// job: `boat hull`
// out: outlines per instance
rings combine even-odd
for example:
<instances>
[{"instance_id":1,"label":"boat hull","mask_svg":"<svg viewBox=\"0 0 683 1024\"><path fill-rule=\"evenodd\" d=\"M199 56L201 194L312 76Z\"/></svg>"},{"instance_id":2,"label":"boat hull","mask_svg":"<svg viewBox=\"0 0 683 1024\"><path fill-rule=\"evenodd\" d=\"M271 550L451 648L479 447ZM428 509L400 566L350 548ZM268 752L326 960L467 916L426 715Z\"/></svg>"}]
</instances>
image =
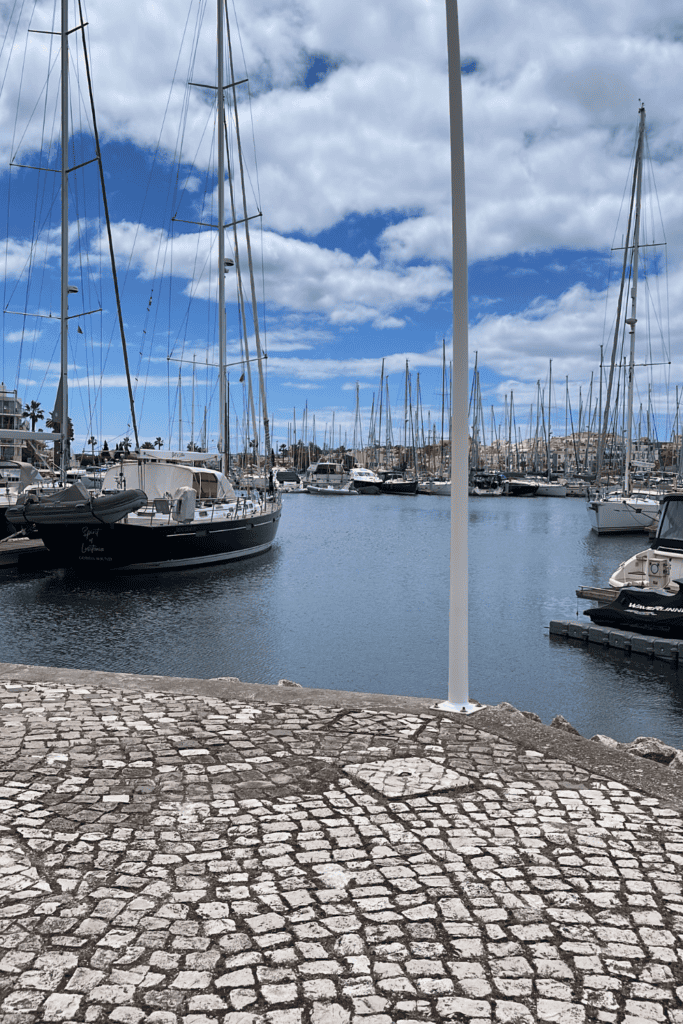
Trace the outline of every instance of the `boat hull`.
<instances>
[{"instance_id":1,"label":"boat hull","mask_svg":"<svg viewBox=\"0 0 683 1024\"><path fill-rule=\"evenodd\" d=\"M567 497L567 489L566 485L551 482L546 484L545 482L539 484L536 494L539 496L552 497Z\"/></svg>"},{"instance_id":2,"label":"boat hull","mask_svg":"<svg viewBox=\"0 0 683 1024\"><path fill-rule=\"evenodd\" d=\"M329 496L342 496L357 495L360 493L356 490L348 487L336 487L330 486L324 487L312 485L308 485L306 489L308 493Z\"/></svg>"},{"instance_id":3,"label":"boat hull","mask_svg":"<svg viewBox=\"0 0 683 1024\"><path fill-rule=\"evenodd\" d=\"M451 481L446 481L428 480L418 486L419 493L446 496L451 496Z\"/></svg>"},{"instance_id":4,"label":"boat hull","mask_svg":"<svg viewBox=\"0 0 683 1024\"><path fill-rule=\"evenodd\" d=\"M39 534L59 565L98 574L109 571L155 571L205 565L248 558L264 553L274 543L280 517L280 504L260 515L234 519L217 519L205 522L149 524L140 525L122 522L112 524L51 526L43 524L37 527Z\"/></svg>"},{"instance_id":5,"label":"boat hull","mask_svg":"<svg viewBox=\"0 0 683 1024\"><path fill-rule=\"evenodd\" d=\"M634 532L646 532L655 528L660 509L659 502L647 499L643 500L635 498L626 500L597 499L587 502L587 508L592 530L598 534Z\"/></svg>"},{"instance_id":6,"label":"boat hull","mask_svg":"<svg viewBox=\"0 0 683 1024\"><path fill-rule=\"evenodd\" d=\"M537 494L538 490L538 484L522 480L507 480L504 489L505 494L512 496L533 496Z\"/></svg>"},{"instance_id":7,"label":"boat hull","mask_svg":"<svg viewBox=\"0 0 683 1024\"><path fill-rule=\"evenodd\" d=\"M385 494L405 494L416 495L418 491L418 480L389 479L382 482L381 487L381 492Z\"/></svg>"}]
</instances>

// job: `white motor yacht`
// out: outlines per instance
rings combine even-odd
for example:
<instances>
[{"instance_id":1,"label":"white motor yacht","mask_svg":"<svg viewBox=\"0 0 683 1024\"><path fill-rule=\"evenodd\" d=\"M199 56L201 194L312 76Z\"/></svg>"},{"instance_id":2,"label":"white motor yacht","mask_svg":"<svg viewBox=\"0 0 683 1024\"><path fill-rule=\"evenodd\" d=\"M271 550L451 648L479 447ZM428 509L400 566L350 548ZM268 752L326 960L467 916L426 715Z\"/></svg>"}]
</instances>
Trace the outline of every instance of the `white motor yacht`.
<instances>
[{"instance_id":1,"label":"white motor yacht","mask_svg":"<svg viewBox=\"0 0 683 1024\"><path fill-rule=\"evenodd\" d=\"M349 472L349 476L351 485L359 494L380 494L382 489L382 479L375 473L369 469L362 467L354 467Z\"/></svg>"},{"instance_id":2,"label":"white motor yacht","mask_svg":"<svg viewBox=\"0 0 683 1024\"><path fill-rule=\"evenodd\" d=\"M673 493L662 498L660 518L655 537L650 547L636 554L619 565L608 581L611 588L620 589L626 587L637 587L645 589L665 589L676 593L679 588L678 583L683 580L683 493Z\"/></svg>"}]
</instances>

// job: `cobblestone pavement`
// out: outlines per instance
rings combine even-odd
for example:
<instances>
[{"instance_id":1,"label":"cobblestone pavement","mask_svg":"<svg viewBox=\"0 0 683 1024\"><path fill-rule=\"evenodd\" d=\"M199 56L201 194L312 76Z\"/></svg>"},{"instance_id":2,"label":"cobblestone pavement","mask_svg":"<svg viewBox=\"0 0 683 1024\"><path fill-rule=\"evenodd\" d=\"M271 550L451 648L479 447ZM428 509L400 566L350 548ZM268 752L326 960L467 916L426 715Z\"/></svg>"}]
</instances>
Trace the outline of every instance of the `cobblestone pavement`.
<instances>
[{"instance_id":1,"label":"cobblestone pavement","mask_svg":"<svg viewBox=\"0 0 683 1024\"><path fill-rule=\"evenodd\" d=\"M204 695L129 687L65 684L47 679L27 686L0 680L0 1023L110 1021L130 1024L411 1024L446 1021L575 1024L585 1021L683 1024L683 808L569 761L483 730L478 717L456 719L415 701L413 711L352 703L348 694L322 702L273 688L265 699Z\"/></svg>"}]
</instances>

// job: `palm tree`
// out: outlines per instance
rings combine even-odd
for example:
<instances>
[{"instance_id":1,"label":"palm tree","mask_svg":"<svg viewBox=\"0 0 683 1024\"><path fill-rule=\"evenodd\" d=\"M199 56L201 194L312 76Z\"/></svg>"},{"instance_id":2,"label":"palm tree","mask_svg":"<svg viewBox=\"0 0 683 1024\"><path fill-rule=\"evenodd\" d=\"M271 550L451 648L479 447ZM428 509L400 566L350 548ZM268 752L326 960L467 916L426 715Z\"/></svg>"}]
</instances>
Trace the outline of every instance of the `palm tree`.
<instances>
[{"instance_id":1,"label":"palm tree","mask_svg":"<svg viewBox=\"0 0 683 1024\"><path fill-rule=\"evenodd\" d=\"M45 421L47 427L54 431L61 429L61 424L53 418L56 413L52 412L50 414L50 418ZM69 440L74 440L74 430L72 418L68 416L68 436Z\"/></svg>"},{"instance_id":2,"label":"palm tree","mask_svg":"<svg viewBox=\"0 0 683 1024\"><path fill-rule=\"evenodd\" d=\"M155 439L154 446L157 447L160 451L163 446L163 440L160 436Z\"/></svg>"},{"instance_id":3,"label":"palm tree","mask_svg":"<svg viewBox=\"0 0 683 1024\"><path fill-rule=\"evenodd\" d=\"M44 419L44 413L39 402L32 400L29 404L25 405L22 415L31 420L31 430L35 432L36 421Z\"/></svg>"},{"instance_id":4,"label":"palm tree","mask_svg":"<svg viewBox=\"0 0 683 1024\"><path fill-rule=\"evenodd\" d=\"M97 442L97 440L94 436L90 436L87 441L87 444L91 446L92 458L92 464L94 465L95 460L94 453L94 448Z\"/></svg>"}]
</instances>

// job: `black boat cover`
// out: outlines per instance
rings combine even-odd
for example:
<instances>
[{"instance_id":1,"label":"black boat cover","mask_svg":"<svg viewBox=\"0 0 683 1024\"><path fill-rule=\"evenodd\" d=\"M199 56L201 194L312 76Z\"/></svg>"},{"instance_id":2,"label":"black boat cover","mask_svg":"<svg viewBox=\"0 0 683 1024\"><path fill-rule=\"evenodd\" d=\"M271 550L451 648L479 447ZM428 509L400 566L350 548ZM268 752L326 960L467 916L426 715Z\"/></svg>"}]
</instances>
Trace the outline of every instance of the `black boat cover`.
<instances>
[{"instance_id":1,"label":"black boat cover","mask_svg":"<svg viewBox=\"0 0 683 1024\"><path fill-rule=\"evenodd\" d=\"M680 590L675 594L663 589L644 589L627 587L620 590L615 600L609 605L585 610L584 614L588 616L595 625L673 639L683 639L683 580L676 580Z\"/></svg>"}]
</instances>

